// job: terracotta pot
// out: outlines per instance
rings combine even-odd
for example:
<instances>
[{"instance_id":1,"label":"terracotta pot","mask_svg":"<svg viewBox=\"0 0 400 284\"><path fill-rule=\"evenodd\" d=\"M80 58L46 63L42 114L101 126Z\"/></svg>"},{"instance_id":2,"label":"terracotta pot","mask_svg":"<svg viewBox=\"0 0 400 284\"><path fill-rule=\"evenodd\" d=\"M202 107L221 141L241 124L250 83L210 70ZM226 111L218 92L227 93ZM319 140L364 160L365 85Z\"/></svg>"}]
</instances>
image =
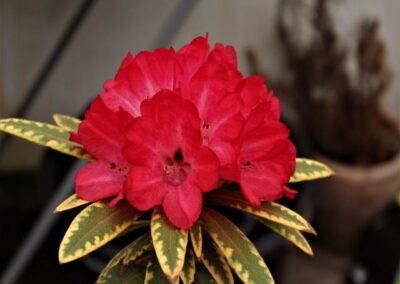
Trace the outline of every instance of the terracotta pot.
<instances>
[{"instance_id":1,"label":"terracotta pot","mask_svg":"<svg viewBox=\"0 0 400 284\"><path fill-rule=\"evenodd\" d=\"M321 181L316 193L315 218L317 224L319 239L322 243L341 253L348 253L367 223L387 205L393 199L395 194L400 190L400 153L391 160L384 163L368 167L356 166L342 164L320 155L315 158L328 165L335 171L336 175L330 178Z\"/></svg>"}]
</instances>

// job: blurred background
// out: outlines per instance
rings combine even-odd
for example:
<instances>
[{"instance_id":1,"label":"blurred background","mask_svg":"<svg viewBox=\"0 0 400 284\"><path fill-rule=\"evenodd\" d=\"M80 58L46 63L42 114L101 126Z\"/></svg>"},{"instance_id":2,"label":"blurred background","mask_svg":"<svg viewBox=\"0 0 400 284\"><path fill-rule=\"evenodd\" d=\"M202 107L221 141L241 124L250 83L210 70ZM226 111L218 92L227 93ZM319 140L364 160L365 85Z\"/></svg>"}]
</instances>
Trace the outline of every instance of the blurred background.
<instances>
[{"instance_id":1,"label":"blurred background","mask_svg":"<svg viewBox=\"0 0 400 284\"><path fill-rule=\"evenodd\" d=\"M103 82L113 77L120 63L127 53L164 46L172 46L177 49L199 35L208 34L211 43L222 42L236 47L240 69L245 75L260 74L265 76L267 84L282 101L283 119L288 125L300 155L322 160L335 170L336 176L324 181L295 185L300 193L295 201L281 200L284 204L300 212L312 221L320 235L309 239L315 251L314 258L304 255L265 228L240 215L235 215L237 222L256 244L279 283L293 284L333 283L400 284L400 130L400 2L388 0L178 0L116 1L94 0L0 0L0 117L18 117L51 122L53 112L80 117L92 100L102 89ZM77 166L73 159L0 133L0 283L93 283L98 273L113 253L127 241L123 239L79 261L59 266L56 253L63 234L77 210L59 216L51 214L57 203L73 191L71 179Z\"/></svg>"}]
</instances>

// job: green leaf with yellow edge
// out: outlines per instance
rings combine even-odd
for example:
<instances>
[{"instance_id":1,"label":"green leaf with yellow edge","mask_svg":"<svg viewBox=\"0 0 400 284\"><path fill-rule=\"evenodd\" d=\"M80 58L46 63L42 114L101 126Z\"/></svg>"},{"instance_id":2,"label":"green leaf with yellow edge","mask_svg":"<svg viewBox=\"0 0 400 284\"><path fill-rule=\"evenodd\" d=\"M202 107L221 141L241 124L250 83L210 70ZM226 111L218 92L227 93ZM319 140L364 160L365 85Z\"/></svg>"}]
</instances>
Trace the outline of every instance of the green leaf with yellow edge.
<instances>
[{"instance_id":1,"label":"green leaf with yellow edge","mask_svg":"<svg viewBox=\"0 0 400 284\"><path fill-rule=\"evenodd\" d=\"M138 229L142 228L146 226L149 226L150 222L147 220L138 220L140 221L136 221L121 233L120 236L122 236Z\"/></svg>"},{"instance_id":2,"label":"green leaf with yellow edge","mask_svg":"<svg viewBox=\"0 0 400 284\"><path fill-rule=\"evenodd\" d=\"M210 241L205 241L203 249L203 253L201 257L202 262L218 284L233 284L234 280L230 269L224 257L221 253L218 248L216 248Z\"/></svg>"},{"instance_id":3,"label":"green leaf with yellow edge","mask_svg":"<svg viewBox=\"0 0 400 284\"><path fill-rule=\"evenodd\" d=\"M193 249L195 254L197 258L200 258L202 253L202 241L203 243L202 234L202 230L201 225L199 221L197 221L190 229L190 236Z\"/></svg>"},{"instance_id":4,"label":"green leaf with yellow edge","mask_svg":"<svg viewBox=\"0 0 400 284\"><path fill-rule=\"evenodd\" d=\"M45 146L60 152L85 160L91 160L93 159L82 146L76 143L69 141L69 132L57 126L45 123L13 118L7 119L0 119L0 130L40 145Z\"/></svg>"},{"instance_id":5,"label":"green leaf with yellow edge","mask_svg":"<svg viewBox=\"0 0 400 284\"><path fill-rule=\"evenodd\" d=\"M215 284L216 282L208 271L204 266L203 264L199 263L197 263L196 268L196 272L195 277L194 284Z\"/></svg>"},{"instance_id":6,"label":"green leaf with yellow edge","mask_svg":"<svg viewBox=\"0 0 400 284\"><path fill-rule=\"evenodd\" d=\"M126 252L124 257L123 258L122 262L123 264L127 264L134 261L139 257L145 252L151 248L152 248L152 243L151 236L150 232L148 232L138 238L126 247Z\"/></svg>"},{"instance_id":7,"label":"green leaf with yellow edge","mask_svg":"<svg viewBox=\"0 0 400 284\"><path fill-rule=\"evenodd\" d=\"M216 202L222 205L237 209L251 215L265 219L299 230L315 234L315 231L309 223L301 216L295 212L277 203L271 202L263 202L261 207L255 207L248 202L239 191L229 190L217 190L207 194L206 197L208 200Z\"/></svg>"},{"instance_id":8,"label":"green leaf with yellow edge","mask_svg":"<svg viewBox=\"0 0 400 284\"><path fill-rule=\"evenodd\" d=\"M132 264L126 265L118 264L114 266L99 278L96 282L96 284L143 284L145 279L145 267L141 265L134 263L130 263Z\"/></svg>"},{"instance_id":9,"label":"green leaf with yellow edge","mask_svg":"<svg viewBox=\"0 0 400 284\"><path fill-rule=\"evenodd\" d=\"M59 250L59 259L60 263L64 263L69 262L84 256L104 245L113 239L118 236L134 223L137 218L141 216L142 213L138 212L126 202L121 202L113 207L109 207L107 203L103 201L99 201L88 206L79 213L72 222L62 240Z\"/></svg>"},{"instance_id":10,"label":"green leaf with yellow edge","mask_svg":"<svg viewBox=\"0 0 400 284\"><path fill-rule=\"evenodd\" d=\"M320 179L323 178L328 177L334 174L334 173L329 167L322 163L314 160L303 158L296 158L296 167L294 175L291 178L289 182L292 183L310 180Z\"/></svg>"},{"instance_id":11,"label":"green leaf with yellow edge","mask_svg":"<svg viewBox=\"0 0 400 284\"><path fill-rule=\"evenodd\" d=\"M91 202L79 198L76 194L73 194L66 199L60 204L57 207L54 211L55 213L61 212L75 208L89 203Z\"/></svg>"},{"instance_id":12,"label":"green leaf with yellow edge","mask_svg":"<svg viewBox=\"0 0 400 284\"><path fill-rule=\"evenodd\" d=\"M179 276L183 268L185 257L188 240L188 231L183 229L179 229L171 225L163 211L159 208L155 208L153 212L151 220L151 233L154 247L158 260L163 271L173 283Z\"/></svg>"},{"instance_id":13,"label":"green leaf with yellow edge","mask_svg":"<svg viewBox=\"0 0 400 284\"><path fill-rule=\"evenodd\" d=\"M116 272L114 271L118 271L118 269L114 269L117 265L120 270L123 266L121 264L123 259L126 255L129 249L130 244L116 254L107 264L102 270L96 282L97 283L105 283L106 280L111 281L111 278L116 278L110 276Z\"/></svg>"},{"instance_id":14,"label":"green leaf with yellow edge","mask_svg":"<svg viewBox=\"0 0 400 284\"><path fill-rule=\"evenodd\" d=\"M78 130L78 128L81 122L81 120L67 115L59 114L54 114L53 117L53 119L56 124L57 125L63 129L70 132L77 132Z\"/></svg>"},{"instance_id":15,"label":"green leaf with yellow edge","mask_svg":"<svg viewBox=\"0 0 400 284\"><path fill-rule=\"evenodd\" d=\"M192 250L188 248L185 258L184 266L180 274L180 278L181 278L183 283L185 284L189 284L193 283L195 276L196 271L195 266L195 257Z\"/></svg>"},{"instance_id":16,"label":"green leaf with yellow edge","mask_svg":"<svg viewBox=\"0 0 400 284\"><path fill-rule=\"evenodd\" d=\"M173 282L170 282L166 276L163 272L159 263L155 257L147 263L145 278L144 284L162 284L179 283L179 278Z\"/></svg>"},{"instance_id":17,"label":"green leaf with yellow edge","mask_svg":"<svg viewBox=\"0 0 400 284\"><path fill-rule=\"evenodd\" d=\"M311 247L306 239L301 232L295 229L264 219L259 218L255 218L261 223L268 227L273 231L284 238L291 242L296 246L306 253L306 254L313 255L313 252Z\"/></svg>"},{"instance_id":18,"label":"green leaf with yellow edge","mask_svg":"<svg viewBox=\"0 0 400 284\"><path fill-rule=\"evenodd\" d=\"M242 281L247 284L256 284L260 283L269 284L274 283L272 276L263 259L259 254L253 243L248 239L242 231L223 215L209 208L203 210L201 218L206 230L214 242L225 257L230 265Z\"/></svg>"},{"instance_id":19,"label":"green leaf with yellow edge","mask_svg":"<svg viewBox=\"0 0 400 284\"><path fill-rule=\"evenodd\" d=\"M130 265L133 261L138 264L143 265L141 266L146 266L149 259L142 257L145 253L146 249L142 248L147 244L143 240L150 238L150 232L141 236L125 247L121 250L107 263L106 267L104 267L99 276L96 283L103 283L108 279L111 272L109 271L114 271L114 266L119 266L122 270L124 266L125 267ZM136 258L132 258L130 262L124 263L124 259L130 255L133 250L136 255ZM134 223L138 223L142 221L137 221ZM134 261L139 258L140 261ZM143 278L141 284L144 280L144 273ZM143 246L139 245L143 243ZM134 247L134 249L131 248ZM151 243L151 238L150 241Z\"/></svg>"}]
</instances>

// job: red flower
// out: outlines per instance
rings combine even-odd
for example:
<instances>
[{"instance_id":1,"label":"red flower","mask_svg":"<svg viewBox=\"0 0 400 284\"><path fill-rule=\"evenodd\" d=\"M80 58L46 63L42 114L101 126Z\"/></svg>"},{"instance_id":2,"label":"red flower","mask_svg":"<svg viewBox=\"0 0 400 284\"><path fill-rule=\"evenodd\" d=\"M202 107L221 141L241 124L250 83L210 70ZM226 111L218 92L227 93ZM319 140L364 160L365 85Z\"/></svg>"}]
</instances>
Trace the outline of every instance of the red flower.
<instances>
[{"instance_id":1,"label":"red flower","mask_svg":"<svg viewBox=\"0 0 400 284\"><path fill-rule=\"evenodd\" d=\"M286 126L279 121L280 113L280 107L278 99L273 96L272 92L267 92L263 78L256 76L252 76L242 81L238 87L238 91L244 101L243 114L246 119L244 128L241 134L239 145L239 154L235 163L226 166L221 170L222 176L229 180L233 180L240 183L242 192L247 199L253 204L259 206L262 200L273 201L280 198L284 194L289 198L293 198L296 192L285 186L294 172L295 166L296 149L288 138L289 132Z\"/></svg>"},{"instance_id":2,"label":"red flower","mask_svg":"<svg viewBox=\"0 0 400 284\"><path fill-rule=\"evenodd\" d=\"M78 131L72 138L78 141L97 159L80 170L75 179L77 194L82 198L90 201L114 197L113 204L126 195L127 200L139 210L146 210L162 205L170 221L178 227L189 228L197 219L202 209L202 192L213 190L219 177L240 183L244 195L252 204L259 205L262 200L275 200L283 195L292 196L293 192L285 186L294 170L295 162L295 149L288 138L288 129L279 121L280 111L279 102L265 86L263 78L256 76L244 78L238 70L235 51L232 47L218 44L211 50L206 37L199 37L176 52L172 49L159 48L152 52L142 52L134 57L130 54L125 58L114 79L104 83L104 90L92 105Z\"/></svg>"},{"instance_id":3,"label":"red flower","mask_svg":"<svg viewBox=\"0 0 400 284\"><path fill-rule=\"evenodd\" d=\"M108 109L104 104L100 96L95 99L90 108L85 114L85 118L79 126L78 134L73 136L75 141L81 143L86 149L96 160L88 164L84 167L80 169L75 177L75 190L79 197L85 200L94 201L116 196L112 204L123 198L123 186L128 168L128 164L122 154L122 148L126 141L124 130L132 119L130 115L123 111L114 112Z\"/></svg>"},{"instance_id":4,"label":"red flower","mask_svg":"<svg viewBox=\"0 0 400 284\"><path fill-rule=\"evenodd\" d=\"M207 147L202 144L200 128L200 120L195 106L190 102L185 100L169 91L163 91L141 104L142 116L134 120L127 133L129 142L124 151L125 158L133 165L129 170L126 186L126 196L128 201L139 210L147 210L162 205L169 220L176 226L182 228L190 228L198 218L202 207L202 192L208 192L216 186L218 178L219 161L215 154Z\"/></svg>"}]
</instances>

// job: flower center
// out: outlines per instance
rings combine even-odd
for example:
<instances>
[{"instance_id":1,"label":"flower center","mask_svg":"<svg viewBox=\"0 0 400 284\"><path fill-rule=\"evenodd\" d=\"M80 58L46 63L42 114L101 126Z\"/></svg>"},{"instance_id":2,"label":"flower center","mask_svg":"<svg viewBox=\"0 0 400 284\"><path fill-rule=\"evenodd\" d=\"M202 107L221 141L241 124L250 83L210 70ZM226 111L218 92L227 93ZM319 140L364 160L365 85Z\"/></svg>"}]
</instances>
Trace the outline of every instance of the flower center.
<instances>
[{"instance_id":1,"label":"flower center","mask_svg":"<svg viewBox=\"0 0 400 284\"><path fill-rule=\"evenodd\" d=\"M164 181L174 186L178 186L182 184L186 179L189 172L191 168L189 163L185 162L182 153L180 149L175 153L175 154L173 158L168 158L164 167L163 173L163 177Z\"/></svg>"}]
</instances>

